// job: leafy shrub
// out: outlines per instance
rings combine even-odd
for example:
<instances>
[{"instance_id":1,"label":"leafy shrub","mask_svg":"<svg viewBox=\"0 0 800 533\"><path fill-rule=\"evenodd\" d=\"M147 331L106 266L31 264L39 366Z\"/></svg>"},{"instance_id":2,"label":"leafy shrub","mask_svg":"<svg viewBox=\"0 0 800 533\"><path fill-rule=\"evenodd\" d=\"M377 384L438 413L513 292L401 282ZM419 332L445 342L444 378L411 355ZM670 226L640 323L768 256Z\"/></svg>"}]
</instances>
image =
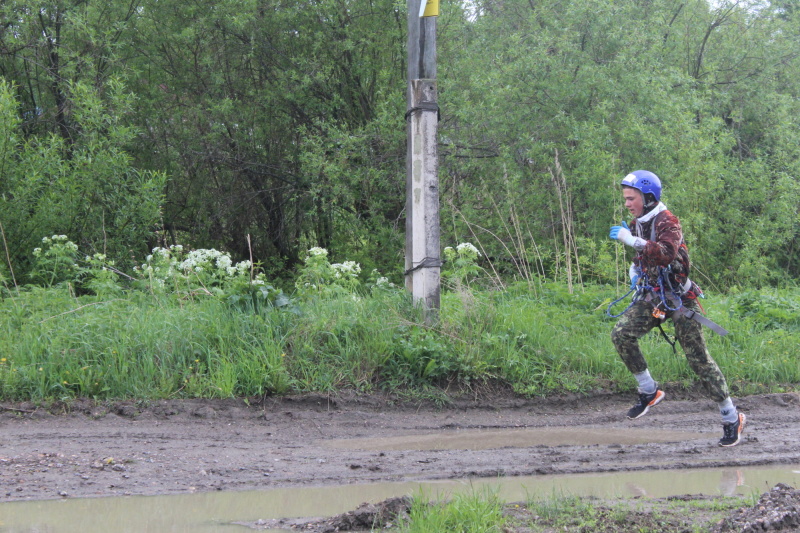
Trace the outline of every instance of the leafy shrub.
<instances>
[{"instance_id":1,"label":"leafy shrub","mask_svg":"<svg viewBox=\"0 0 800 533\"><path fill-rule=\"evenodd\" d=\"M785 329L800 330L800 301L795 297L783 296L776 290L763 289L756 291L746 291L732 296L729 312L732 316L740 318L748 318L765 330Z\"/></svg>"},{"instance_id":2,"label":"leafy shrub","mask_svg":"<svg viewBox=\"0 0 800 533\"><path fill-rule=\"evenodd\" d=\"M161 216L165 173L133 169L131 158L123 148L136 138L137 132L126 124L126 119L132 111L134 99L119 80L107 80L104 86L80 82L65 84L72 122L69 139L48 133L31 135L27 125L19 116L20 105L17 101L17 88L0 79L0 165L3 175L0 185L0 218L8 245L7 251L19 282L33 281L48 286L72 280L69 263L55 265L51 261L66 259L66 255L48 256L45 249L36 266L31 263L28 253L37 243L38 236L64 232L84 250L105 253L119 261L129 261L129 250L143 248ZM50 274L56 273L56 277L42 277L42 266ZM52 263L43 266L42 260Z\"/></svg>"},{"instance_id":3,"label":"leafy shrub","mask_svg":"<svg viewBox=\"0 0 800 533\"><path fill-rule=\"evenodd\" d=\"M323 248L315 247L310 249L304 260L304 265L300 270L295 285L299 294L307 297L312 295L327 296L346 293L353 293L360 286L359 275L361 271L360 265L352 261L347 261L340 263L331 264L328 259L328 251Z\"/></svg>"},{"instance_id":4,"label":"leafy shrub","mask_svg":"<svg viewBox=\"0 0 800 533\"><path fill-rule=\"evenodd\" d=\"M441 385L452 382L468 383L475 379L488 377L488 372L492 369L491 358L488 351L482 350L484 343L482 338L455 340L434 329L414 325L398 327L394 335L390 352L383 365L380 374L389 387L418 387L428 385Z\"/></svg>"},{"instance_id":5,"label":"leafy shrub","mask_svg":"<svg viewBox=\"0 0 800 533\"><path fill-rule=\"evenodd\" d=\"M448 377L457 371L455 354L449 345L443 342L433 331L417 326L400 326L394 336L393 349L386 361L382 373L389 382L411 386L434 382Z\"/></svg>"}]
</instances>

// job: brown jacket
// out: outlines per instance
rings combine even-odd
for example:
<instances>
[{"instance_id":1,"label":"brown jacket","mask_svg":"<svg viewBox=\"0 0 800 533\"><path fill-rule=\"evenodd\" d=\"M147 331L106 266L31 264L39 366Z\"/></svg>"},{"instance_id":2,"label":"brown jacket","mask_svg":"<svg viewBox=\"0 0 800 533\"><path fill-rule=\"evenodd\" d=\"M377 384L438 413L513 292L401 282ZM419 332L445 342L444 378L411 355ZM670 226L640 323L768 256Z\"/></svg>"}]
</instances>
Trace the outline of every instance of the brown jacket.
<instances>
[{"instance_id":1,"label":"brown jacket","mask_svg":"<svg viewBox=\"0 0 800 533\"><path fill-rule=\"evenodd\" d=\"M647 240L647 243L634 259L634 263L638 266L647 277L648 283L652 286L658 286L659 267L672 267L668 278L676 290L686 282L689 276L690 268L690 261L687 247L684 242L680 222L668 209L657 214L653 219L642 225L641 229L637 229L638 220L634 219L631 224L631 230L634 235L640 235Z\"/></svg>"}]
</instances>

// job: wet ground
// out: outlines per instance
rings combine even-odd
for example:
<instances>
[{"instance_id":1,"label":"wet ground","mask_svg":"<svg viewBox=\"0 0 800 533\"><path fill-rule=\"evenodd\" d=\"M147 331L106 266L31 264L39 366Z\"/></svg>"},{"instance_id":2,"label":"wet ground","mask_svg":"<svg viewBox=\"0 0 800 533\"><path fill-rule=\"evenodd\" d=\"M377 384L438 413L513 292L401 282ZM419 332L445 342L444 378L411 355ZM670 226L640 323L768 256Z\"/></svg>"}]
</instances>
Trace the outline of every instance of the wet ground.
<instances>
[{"instance_id":1,"label":"wet ground","mask_svg":"<svg viewBox=\"0 0 800 533\"><path fill-rule=\"evenodd\" d=\"M4 533L108 533L138 533L144 531L168 531L174 533L221 533L241 531L243 527L276 531L298 530L317 532L376 528L397 522L397 515L407 514L411 496L438 501L449 500L459 495L493 495L505 504L505 510L524 520L533 518L537 510L527 508L531 501L553 501L554 496L581 497L599 507L605 502L626 502L632 507L641 507L644 501L660 518L666 511L697 523L697 506L690 507L688 513L682 513L671 503L677 500L694 502L719 498L735 501L725 509L733 510L737 505L752 504L753 496L780 483L800 487L800 464L792 465L715 468L500 477L411 482L354 483L334 486L309 486L246 491L217 491L167 495L21 501L0 503L0 530ZM763 511L726 513L732 524L741 524L745 520L767 518L774 522L790 519L800 521L800 490L773 501L768 513ZM712 525L720 520L720 515L705 522ZM507 533L527 531L508 528ZM666 532L675 530L659 527L657 531ZM676 529L686 533L686 527Z\"/></svg>"},{"instance_id":2,"label":"wet ground","mask_svg":"<svg viewBox=\"0 0 800 533\"><path fill-rule=\"evenodd\" d=\"M25 404L5 404L0 413L0 502L123 495L160 495L387 482L637 471L800 464L800 396L796 393L751 396L737 399L740 410L749 417L743 440L736 448L722 448L716 445L721 433L716 405L689 392L669 393L666 399L643 418L631 422L623 416L634 398L610 394L526 400L499 391L481 398L455 399L449 407L398 404L379 396L344 395L337 397L310 396L267 399L259 405L238 400L102 404L83 402L47 409Z\"/></svg>"}]
</instances>

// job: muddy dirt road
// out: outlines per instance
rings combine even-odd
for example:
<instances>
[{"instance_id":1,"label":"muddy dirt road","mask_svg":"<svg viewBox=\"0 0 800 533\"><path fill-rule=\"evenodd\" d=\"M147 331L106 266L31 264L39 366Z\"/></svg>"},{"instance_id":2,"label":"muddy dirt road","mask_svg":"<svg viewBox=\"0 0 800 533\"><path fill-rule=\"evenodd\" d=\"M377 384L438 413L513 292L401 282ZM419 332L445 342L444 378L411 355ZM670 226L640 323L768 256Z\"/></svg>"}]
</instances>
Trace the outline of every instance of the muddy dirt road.
<instances>
[{"instance_id":1,"label":"muddy dirt road","mask_svg":"<svg viewBox=\"0 0 800 533\"><path fill-rule=\"evenodd\" d=\"M363 482L641 470L800 463L800 396L796 393L750 396L736 401L749 420L743 442L731 449L716 445L721 433L715 404L687 393L669 393L667 399L640 420L629 421L623 416L634 400L630 395L600 395L529 400L496 393L481 399L459 399L447 408L394 404L381 397L350 395L330 398L316 395L265 400L262 405L249 405L237 400L102 404L75 401L68 412L57 413L25 404L4 404L0 410L0 501L124 495L150 495L222 490L246 490L309 485L334 485Z\"/></svg>"}]
</instances>

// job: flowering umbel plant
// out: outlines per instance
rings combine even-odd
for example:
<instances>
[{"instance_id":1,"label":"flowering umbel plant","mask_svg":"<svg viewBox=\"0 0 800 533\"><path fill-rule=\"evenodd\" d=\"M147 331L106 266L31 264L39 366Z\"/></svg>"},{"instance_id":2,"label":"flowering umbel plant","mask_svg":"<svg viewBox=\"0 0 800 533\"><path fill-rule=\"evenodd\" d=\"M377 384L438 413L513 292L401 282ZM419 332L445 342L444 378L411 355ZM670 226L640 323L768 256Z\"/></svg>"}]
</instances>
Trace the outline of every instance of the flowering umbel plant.
<instances>
[{"instance_id":1,"label":"flowering umbel plant","mask_svg":"<svg viewBox=\"0 0 800 533\"><path fill-rule=\"evenodd\" d=\"M304 264L295 283L298 293L303 296L315 294L326 295L341 293L353 293L360 285L359 276L361 272L361 268L359 264L353 261L331 264L328 259L328 252L325 248L315 247L309 250L304 260Z\"/></svg>"},{"instance_id":2,"label":"flowering umbel plant","mask_svg":"<svg viewBox=\"0 0 800 533\"><path fill-rule=\"evenodd\" d=\"M76 282L81 270L78 264L78 246L68 239L67 235L54 235L42 238L42 247L38 247L33 250L34 262L34 267L32 271L32 277L44 286L49 287L62 283Z\"/></svg>"},{"instance_id":3,"label":"flowering umbel plant","mask_svg":"<svg viewBox=\"0 0 800 533\"><path fill-rule=\"evenodd\" d=\"M292 312L297 312L296 306L281 290L268 283L263 273L257 271L257 266L247 259L234 264L229 253L211 249L199 249L186 252L182 245L173 245L168 248L156 247L137 270L142 274L140 280L149 291L175 294L180 296L202 294L226 298L232 306L245 310L257 311L266 308L280 308Z\"/></svg>"},{"instance_id":4,"label":"flowering umbel plant","mask_svg":"<svg viewBox=\"0 0 800 533\"><path fill-rule=\"evenodd\" d=\"M116 294L122 290L118 283L119 273L114 267L114 262L108 259L105 253L96 253L92 255L80 255L78 246L65 235L54 235L42 238L42 247L38 247L33 250L34 264L32 276L35 281L45 287L51 287L61 284L69 284L87 289L99 295Z\"/></svg>"},{"instance_id":5,"label":"flowering umbel plant","mask_svg":"<svg viewBox=\"0 0 800 533\"><path fill-rule=\"evenodd\" d=\"M265 282L263 273L255 273L252 263L247 260L236 263L232 261L229 253L211 249L197 249L186 253L182 245L173 245L168 248L156 247L139 268L142 278L152 291L176 287L183 287L189 290L206 291L220 296L232 288L244 285L263 285Z\"/></svg>"},{"instance_id":6,"label":"flowering umbel plant","mask_svg":"<svg viewBox=\"0 0 800 533\"><path fill-rule=\"evenodd\" d=\"M443 270L443 277L447 280L455 285L464 284L468 285L471 280L480 273L481 269L477 262L482 254L473 244L467 242L461 243L454 248L448 246L444 250L445 264Z\"/></svg>"}]
</instances>

